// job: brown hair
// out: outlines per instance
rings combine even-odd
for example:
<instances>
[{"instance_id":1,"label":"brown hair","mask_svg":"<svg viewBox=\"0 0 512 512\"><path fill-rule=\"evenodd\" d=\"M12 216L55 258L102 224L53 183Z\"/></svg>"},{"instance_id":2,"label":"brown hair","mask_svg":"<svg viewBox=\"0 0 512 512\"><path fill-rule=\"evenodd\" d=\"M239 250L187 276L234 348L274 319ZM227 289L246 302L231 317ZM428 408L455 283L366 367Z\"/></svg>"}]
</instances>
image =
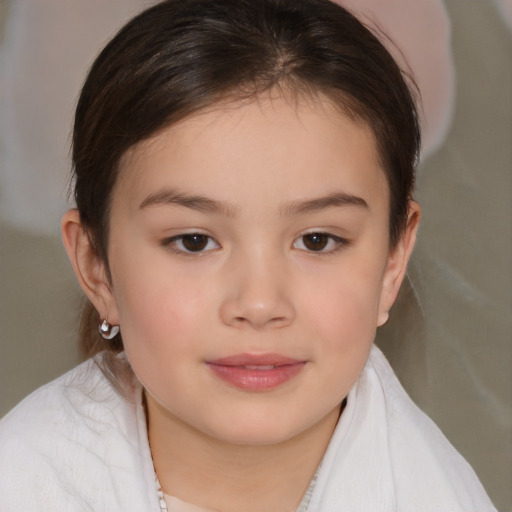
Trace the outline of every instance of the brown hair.
<instances>
[{"instance_id":1,"label":"brown hair","mask_svg":"<svg viewBox=\"0 0 512 512\"><path fill-rule=\"evenodd\" d=\"M323 95L348 114L369 126L375 137L391 196L389 226L391 247L397 242L405 226L414 183L414 170L419 152L420 136L415 102L400 69L376 36L345 9L328 0L167 0L141 13L122 28L96 59L88 75L77 105L73 136L74 193L81 220L88 233L93 246L108 268L109 205L121 158L129 148L176 122L224 99L252 98L277 86L296 94ZM115 353L123 348L121 335L108 342L97 333L99 318L91 303L86 303L81 324L81 349L88 356L105 349Z\"/></svg>"}]
</instances>

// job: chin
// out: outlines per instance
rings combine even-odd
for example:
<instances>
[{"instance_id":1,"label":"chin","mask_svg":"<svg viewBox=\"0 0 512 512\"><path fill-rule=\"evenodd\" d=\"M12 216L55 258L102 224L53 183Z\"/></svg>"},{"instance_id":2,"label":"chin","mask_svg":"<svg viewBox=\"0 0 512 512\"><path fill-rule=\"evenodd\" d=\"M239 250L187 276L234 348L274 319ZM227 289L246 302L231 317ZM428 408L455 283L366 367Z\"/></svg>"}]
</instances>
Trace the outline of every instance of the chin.
<instances>
[{"instance_id":1,"label":"chin","mask_svg":"<svg viewBox=\"0 0 512 512\"><path fill-rule=\"evenodd\" d=\"M225 432L216 437L220 440L230 444L244 446L268 446L282 444L292 439L298 435L297 431L283 427L282 429L275 425L263 426L265 425L252 425L249 427L242 426L238 429Z\"/></svg>"},{"instance_id":2,"label":"chin","mask_svg":"<svg viewBox=\"0 0 512 512\"><path fill-rule=\"evenodd\" d=\"M321 414L312 414L308 417L294 415L289 412L266 411L266 414L259 410L257 414L241 410L235 415L229 415L214 424L210 424L211 430L205 432L210 436L216 438L220 441L235 445L256 446L266 446L282 444L299 437L309 431L315 429L326 421L333 426L328 429L331 434L339 415L337 406L336 410Z\"/></svg>"}]
</instances>

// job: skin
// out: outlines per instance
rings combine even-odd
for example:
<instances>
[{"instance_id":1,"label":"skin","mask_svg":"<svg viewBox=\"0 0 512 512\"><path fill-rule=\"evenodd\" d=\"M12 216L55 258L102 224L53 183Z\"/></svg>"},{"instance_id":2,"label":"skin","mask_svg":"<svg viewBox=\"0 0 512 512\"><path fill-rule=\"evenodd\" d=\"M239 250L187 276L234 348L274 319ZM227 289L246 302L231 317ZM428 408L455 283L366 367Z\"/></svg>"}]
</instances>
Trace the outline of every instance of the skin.
<instances>
[{"instance_id":1,"label":"skin","mask_svg":"<svg viewBox=\"0 0 512 512\"><path fill-rule=\"evenodd\" d=\"M184 120L131 149L123 158L120 176L113 190L108 253L112 282L107 281L104 263L93 253L76 211L67 212L63 220L63 240L82 288L102 316L121 326L127 357L146 391L149 420L149 439L156 470L165 491L191 503L221 511L294 511L325 451L340 414L340 404L358 378L372 346L377 326L384 323L398 292L414 244L420 208L412 201L406 231L396 247L389 248L389 192L371 131L343 115L325 100L292 100L282 96L219 107ZM300 373L278 387L262 391L245 391L219 379L206 362L240 353L257 354L276 353L305 362ZM182 234L199 233L204 246L200 252L187 253ZM329 233L311 250L312 233Z\"/></svg>"}]
</instances>

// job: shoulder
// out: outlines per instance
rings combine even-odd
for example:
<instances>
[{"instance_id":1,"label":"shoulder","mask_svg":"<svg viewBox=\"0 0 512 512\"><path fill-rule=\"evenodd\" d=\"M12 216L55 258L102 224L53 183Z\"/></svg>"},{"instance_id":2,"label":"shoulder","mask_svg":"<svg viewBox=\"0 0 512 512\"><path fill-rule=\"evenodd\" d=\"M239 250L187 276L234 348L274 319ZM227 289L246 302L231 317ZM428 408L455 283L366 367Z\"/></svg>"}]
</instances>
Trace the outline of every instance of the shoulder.
<instances>
[{"instance_id":1,"label":"shoulder","mask_svg":"<svg viewBox=\"0 0 512 512\"><path fill-rule=\"evenodd\" d=\"M97 357L89 360L76 367L60 377L36 390L22 401L1 420L0 436L3 441L11 437L36 438L41 440L44 436L50 439L68 431L71 436L76 429L76 421L80 422L97 419L122 403L122 398L100 369L101 359Z\"/></svg>"},{"instance_id":2,"label":"shoulder","mask_svg":"<svg viewBox=\"0 0 512 512\"><path fill-rule=\"evenodd\" d=\"M420 497L426 503L430 500L432 510L457 510L482 512L495 510L477 476L465 459L461 456L431 419L417 407L401 385L385 357L378 348L374 347L370 356L366 379L375 380L374 387L382 392L384 398L385 416L390 459L396 478L395 485L398 503L406 503L410 505Z\"/></svg>"},{"instance_id":3,"label":"shoulder","mask_svg":"<svg viewBox=\"0 0 512 512\"><path fill-rule=\"evenodd\" d=\"M437 427L413 402L400 384L389 364L378 348L374 346L362 375L348 397L348 402L334 434L321 467L318 480L323 486L316 498L322 512L333 511L344 502L351 511L370 511L461 512L496 512L476 475L464 458L458 453Z\"/></svg>"},{"instance_id":4,"label":"shoulder","mask_svg":"<svg viewBox=\"0 0 512 512\"><path fill-rule=\"evenodd\" d=\"M133 380L132 385L123 384L121 394L101 371L101 357L89 360L31 394L0 421L0 510L34 510L62 509L73 510L107 510L109 505L116 509L114 489L116 485L113 467L122 468L123 474L117 484L125 484L131 480L127 475L137 478L136 473L145 465L139 460L145 448L149 457L142 407L140 403L140 390Z\"/></svg>"}]
</instances>

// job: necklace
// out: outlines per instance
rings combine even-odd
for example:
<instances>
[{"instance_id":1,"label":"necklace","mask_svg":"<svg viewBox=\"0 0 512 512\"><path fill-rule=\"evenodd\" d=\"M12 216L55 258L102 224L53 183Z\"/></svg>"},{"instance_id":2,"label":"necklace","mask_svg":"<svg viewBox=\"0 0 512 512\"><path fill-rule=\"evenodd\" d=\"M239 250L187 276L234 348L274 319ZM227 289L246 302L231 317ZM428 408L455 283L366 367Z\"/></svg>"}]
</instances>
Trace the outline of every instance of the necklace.
<instances>
[{"instance_id":1,"label":"necklace","mask_svg":"<svg viewBox=\"0 0 512 512\"><path fill-rule=\"evenodd\" d=\"M308 512L309 503L314 490L318 474L318 468L317 468L310 483L306 492L296 512Z\"/></svg>"},{"instance_id":2,"label":"necklace","mask_svg":"<svg viewBox=\"0 0 512 512\"><path fill-rule=\"evenodd\" d=\"M299 506L295 512L308 512L308 508L309 504L317 479L318 469L317 469ZM160 512L168 512L168 508L161 485L157 476L155 474L155 483L157 491L157 495L159 500Z\"/></svg>"},{"instance_id":3,"label":"necklace","mask_svg":"<svg viewBox=\"0 0 512 512\"><path fill-rule=\"evenodd\" d=\"M162 512L168 512L168 510L167 506L161 486L161 485L157 476L155 474L155 482L157 491L157 495L159 500L160 510Z\"/></svg>"}]
</instances>

